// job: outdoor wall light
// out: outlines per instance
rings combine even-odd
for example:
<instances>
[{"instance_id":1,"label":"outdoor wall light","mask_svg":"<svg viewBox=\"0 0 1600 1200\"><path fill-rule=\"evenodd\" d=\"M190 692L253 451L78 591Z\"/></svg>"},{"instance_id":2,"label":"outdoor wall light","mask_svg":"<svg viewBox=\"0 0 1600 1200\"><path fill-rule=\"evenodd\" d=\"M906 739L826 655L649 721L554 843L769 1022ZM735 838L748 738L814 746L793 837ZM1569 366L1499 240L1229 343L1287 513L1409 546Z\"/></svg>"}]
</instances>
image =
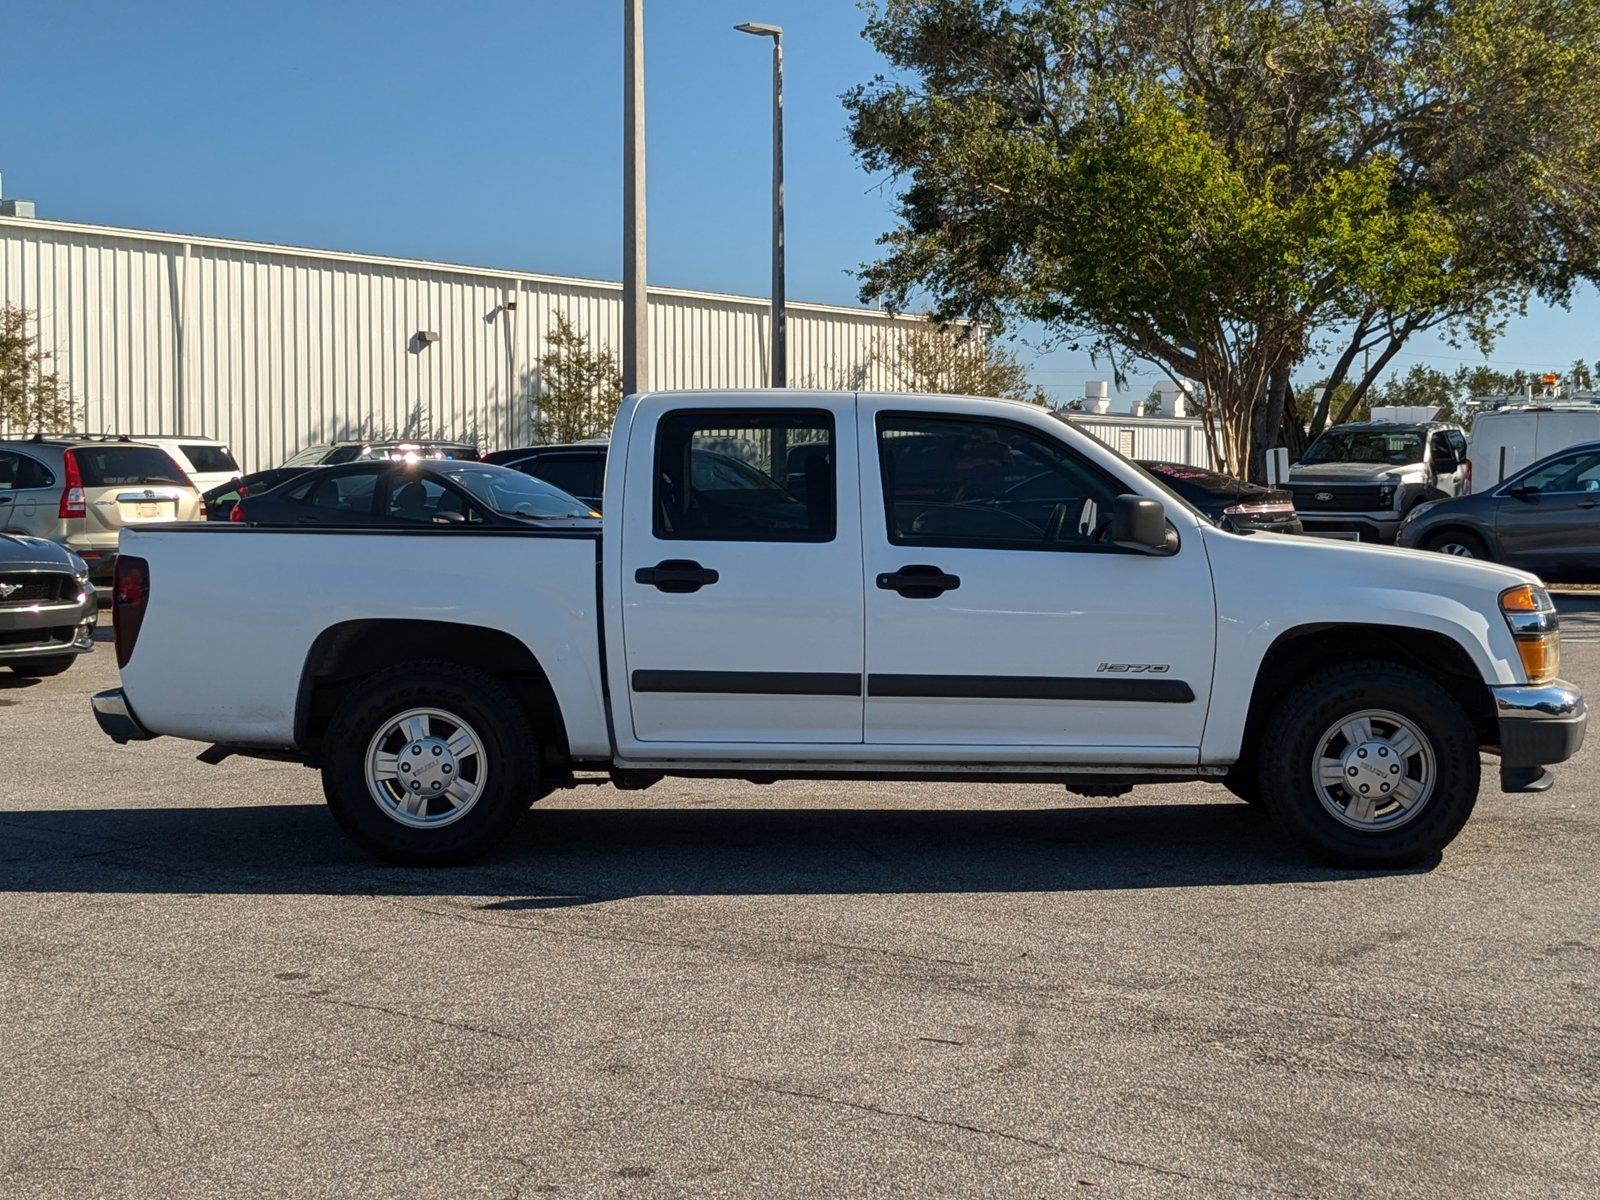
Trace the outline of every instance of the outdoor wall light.
<instances>
[{"instance_id":1,"label":"outdoor wall light","mask_svg":"<svg viewBox=\"0 0 1600 1200\"><path fill-rule=\"evenodd\" d=\"M440 335L436 332L430 331L418 331L414 336L416 342L421 346L425 346L440 341Z\"/></svg>"}]
</instances>

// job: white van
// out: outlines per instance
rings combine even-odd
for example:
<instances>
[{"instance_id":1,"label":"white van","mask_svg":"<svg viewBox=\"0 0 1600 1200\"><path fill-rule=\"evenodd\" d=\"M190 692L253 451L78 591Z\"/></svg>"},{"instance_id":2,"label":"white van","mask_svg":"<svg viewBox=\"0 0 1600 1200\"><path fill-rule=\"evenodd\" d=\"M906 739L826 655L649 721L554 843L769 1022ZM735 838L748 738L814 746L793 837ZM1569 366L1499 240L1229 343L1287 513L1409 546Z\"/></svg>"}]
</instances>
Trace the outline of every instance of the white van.
<instances>
[{"instance_id":1,"label":"white van","mask_svg":"<svg viewBox=\"0 0 1600 1200\"><path fill-rule=\"evenodd\" d=\"M1471 427L1468 456L1471 467L1471 489L1475 492L1491 489L1526 467L1572 445L1600 439L1600 404L1553 404L1523 405L1485 411L1477 415Z\"/></svg>"}]
</instances>

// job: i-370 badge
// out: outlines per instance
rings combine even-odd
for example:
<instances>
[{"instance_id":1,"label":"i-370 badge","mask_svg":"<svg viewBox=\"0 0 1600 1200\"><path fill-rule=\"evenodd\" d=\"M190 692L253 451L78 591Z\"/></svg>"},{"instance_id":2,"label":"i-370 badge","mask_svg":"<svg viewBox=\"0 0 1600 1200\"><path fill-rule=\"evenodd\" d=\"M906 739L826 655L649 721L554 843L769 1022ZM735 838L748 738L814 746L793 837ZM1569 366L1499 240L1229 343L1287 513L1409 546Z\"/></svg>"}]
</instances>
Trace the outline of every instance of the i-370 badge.
<instances>
[{"instance_id":1,"label":"i-370 badge","mask_svg":"<svg viewBox=\"0 0 1600 1200\"><path fill-rule=\"evenodd\" d=\"M1150 673L1154 674L1167 673L1170 669L1170 664L1126 663L1109 663L1101 662L1096 669L1097 673Z\"/></svg>"}]
</instances>

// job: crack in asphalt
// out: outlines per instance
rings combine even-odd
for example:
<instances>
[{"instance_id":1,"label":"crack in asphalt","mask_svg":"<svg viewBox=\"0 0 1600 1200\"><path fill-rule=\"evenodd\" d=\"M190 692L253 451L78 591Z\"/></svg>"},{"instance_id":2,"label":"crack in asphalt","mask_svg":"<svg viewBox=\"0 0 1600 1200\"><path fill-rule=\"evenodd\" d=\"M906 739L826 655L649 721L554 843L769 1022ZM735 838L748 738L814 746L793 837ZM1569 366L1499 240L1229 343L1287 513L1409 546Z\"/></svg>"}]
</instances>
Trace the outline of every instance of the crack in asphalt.
<instances>
[{"instance_id":1,"label":"crack in asphalt","mask_svg":"<svg viewBox=\"0 0 1600 1200\"><path fill-rule=\"evenodd\" d=\"M1098 1151L1066 1146L1026 1135L910 1111L891 1109L876 1105L786 1087L756 1078L725 1074L724 1079L749 1085L770 1093L845 1108L878 1116L911 1121L936 1127L953 1129L1028 1146L1061 1157L1086 1156L1104 1163L1194 1182L1224 1185L1259 1194L1288 1197L1298 1200L1315 1200L1312 1194L1274 1188L1230 1177L1196 1174L1144 1160L1124 1158Z\"/></svg>"}]
</instances>

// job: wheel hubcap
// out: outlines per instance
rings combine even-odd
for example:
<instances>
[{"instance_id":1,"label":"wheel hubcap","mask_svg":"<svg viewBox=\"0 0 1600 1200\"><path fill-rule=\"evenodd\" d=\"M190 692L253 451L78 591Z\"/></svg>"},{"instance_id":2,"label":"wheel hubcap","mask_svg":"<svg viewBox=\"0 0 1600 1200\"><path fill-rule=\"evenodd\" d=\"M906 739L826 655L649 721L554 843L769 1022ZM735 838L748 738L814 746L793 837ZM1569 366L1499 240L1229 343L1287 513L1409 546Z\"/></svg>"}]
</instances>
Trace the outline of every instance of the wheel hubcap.
<instances>
[{"instance_id":1,"label":"wheel hubcap","mask_svg":"<svg viewBox=\"0 0 1600 1200\"><path fill-rule=\"evenodd\" d=\"M481 797L487 777L487 757L480 737L463 719L440 708L420 708L404 711L382 725L369 743L365 759L367 788L380 809L393 820L414 828L436 828L461 819Z\"/></svg>"},{"instance_id":2,"label":"wheel hubcap","mask_svg":"<svg viewBox=\"0 0 1600 1200\"><path fill-rule=\"evenodd\" d=\"M1446 543L1441 546L1442 552L1448 555L1472 558L1476 556L1469 547L1459 543Z\"/></svg>"},{"instance_id":3,"label":"wheel hubcap","mask_svg":"<svg viewBox=\"0 0 1600 1200\"><path fill-rule=\"evenodd\" d=\"M1419 727L1405 717L1383 710L1364 710L1347 717L1330 727L1320 740L1313 770L1316 791L1325 809L1344 824L1363 830L1388 830L1414 819L1430 798L1436 781L1436 763L1432 746Z\"/></svg>"}]
</instances>

